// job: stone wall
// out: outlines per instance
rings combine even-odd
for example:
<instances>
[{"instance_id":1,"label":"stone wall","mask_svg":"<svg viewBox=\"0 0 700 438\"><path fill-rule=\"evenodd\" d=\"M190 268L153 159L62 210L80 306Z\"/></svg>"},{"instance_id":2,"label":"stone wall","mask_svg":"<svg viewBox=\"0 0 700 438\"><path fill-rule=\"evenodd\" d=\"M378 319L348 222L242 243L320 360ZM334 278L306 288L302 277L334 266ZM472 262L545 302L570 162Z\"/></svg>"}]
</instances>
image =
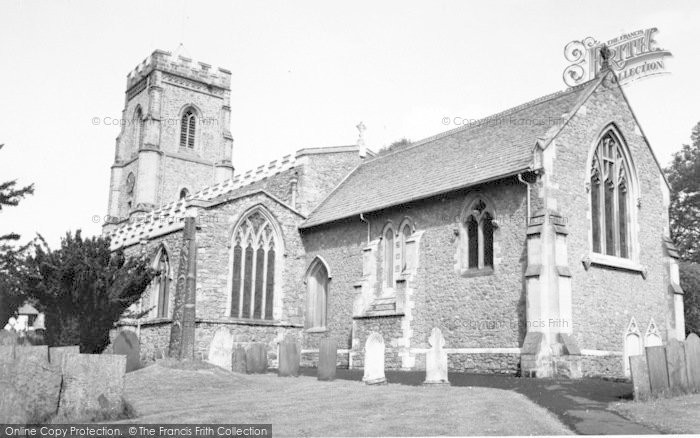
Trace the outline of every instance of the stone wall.
<instances>
[{"instance_id":1,"label":"stone wall","mask_svg":"<svg viewBox=\"0 0 700 438\"><path fill-rule=\"evenodd\" d=\"M582 349L622 352L625 333L631 318L635 318L643 335L651 319L655 320L665 339L672 322L668 304L668 275L662 250L662 236L668 224L668 211L664 201L661 172L622 95L615 84L603 83L556 138L553 159L552 177L556 184L549 192L555 206L566 219L569 233L567 242L572 279L573 335ZM587 164L589 155L603 131L611 122L615 123L630 151L639 182L639 205L632 199L633 212L637 218L637 239L639 255L638 262L647 271L645 279L642 272L593 264L587 271L582 261L591 252L590 197L585 184L591 174ZM605 358L610 365L600 374L613 373L621 370L622 356ZM594 372L602 358L584 360L584 373Z\"/></svg>"}]
</instances>

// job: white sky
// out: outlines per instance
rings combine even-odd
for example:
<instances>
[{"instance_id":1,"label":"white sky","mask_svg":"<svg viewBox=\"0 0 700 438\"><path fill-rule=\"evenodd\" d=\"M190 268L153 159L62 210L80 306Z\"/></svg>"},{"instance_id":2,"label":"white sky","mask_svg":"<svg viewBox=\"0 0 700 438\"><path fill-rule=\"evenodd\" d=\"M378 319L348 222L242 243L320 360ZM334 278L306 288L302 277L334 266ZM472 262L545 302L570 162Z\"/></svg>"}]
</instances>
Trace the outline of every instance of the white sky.
<instances>
[{"instance_id":1,"label":"white sky","mask_svg":"<svg viewBox=\"0 0 700 438\"><path fill-rule=\"evenodd\" d=\"M119 126L92 125L92 117L120 118L124 100L126 74L155 49L174 50L182 40L190 57L233 71L231 97L234 165L240 172L305 147L355 144L358 121L365 121L367 144L375 150L405 136L414 141L454 127L441 124L442 117L480 118L564 88L562 73L567 64L562 51L567 42L590 36L603 41L643 28L658 27L657 45L674 53L665 63L670 75L649 78L626 86L627 95L659 159L666 166L672 153L688 142L691 129L700 120L698 74L700 70L700 2L694 1L461 1L332 2L326 1L251 1L247 2L173 1L127 2L3 0L0 10L0 144L0 181L11 179L36 184L36 194L15 207L0 212L0 233L20 232L26 240L39 231L54 245L66 231L81 228L85 234L99 234L102 227L91 218L106 215L110 167Z\"/></svg>"}]
</instances>

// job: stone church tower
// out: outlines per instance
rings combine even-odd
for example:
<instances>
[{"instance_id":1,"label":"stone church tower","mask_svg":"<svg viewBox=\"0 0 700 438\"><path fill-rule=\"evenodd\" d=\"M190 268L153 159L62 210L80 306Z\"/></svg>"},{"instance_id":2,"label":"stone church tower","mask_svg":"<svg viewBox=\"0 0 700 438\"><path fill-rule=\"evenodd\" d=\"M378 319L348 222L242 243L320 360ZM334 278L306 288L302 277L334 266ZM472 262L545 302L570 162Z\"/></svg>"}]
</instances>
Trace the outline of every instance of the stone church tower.
<instances>
[{"instance_id":1,"label":"stone church tower","mask_svg":"<svg viewBox=\"0 0 700 438\"><path fill-rule=\"evenodd\" d=\"M233 167L231 161L233 139L230 132L230 71L157 49L127 76L124 110L122 114L122 130L116 140L115 161L111 168L110 192L108 211L110 220L107 226L124 221L133 215L142 214L164 204L187 196L203 188L233 178Z\"/></svg>"}]
</instances>

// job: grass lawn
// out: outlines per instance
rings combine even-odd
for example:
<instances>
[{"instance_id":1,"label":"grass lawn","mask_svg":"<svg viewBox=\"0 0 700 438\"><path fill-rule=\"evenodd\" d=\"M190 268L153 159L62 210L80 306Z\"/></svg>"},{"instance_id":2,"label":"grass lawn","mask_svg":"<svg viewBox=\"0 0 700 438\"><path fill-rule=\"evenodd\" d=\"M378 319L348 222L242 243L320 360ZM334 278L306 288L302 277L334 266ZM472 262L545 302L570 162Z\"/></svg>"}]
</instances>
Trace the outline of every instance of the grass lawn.
<instances>
[{"instance_id":1,"label":"grass lawn","mask_svg":"<svg viewBox=\"0 0 700 438\"><path fill-rule=\"evenodd\" d=\"M665 433L685 433L700 434L700 394L693 394L673 398L652 400L645 402L637 402L633 401L611 404L610 408L633 421L654 427Z\"/></svg>"},{"instance_id":2,"label":"grass lawn","mask_svg":"<svg viewBox=\"0 0 700 438\"><path fill-rule=\"evenodd\" d=\"M126 398L136 412L137 418L127 421L145 423L272 423L274 436L415 436L448 435L554 435L571 433L554 415L517 393L500 389L465 387L416 387L394 384L371 386L352 381L319 382L314 377L279 378L275 374L257 375L239 375L218 368L190 369L165 367L157 364L126 375Z\"/></svg>"}]
</instances>

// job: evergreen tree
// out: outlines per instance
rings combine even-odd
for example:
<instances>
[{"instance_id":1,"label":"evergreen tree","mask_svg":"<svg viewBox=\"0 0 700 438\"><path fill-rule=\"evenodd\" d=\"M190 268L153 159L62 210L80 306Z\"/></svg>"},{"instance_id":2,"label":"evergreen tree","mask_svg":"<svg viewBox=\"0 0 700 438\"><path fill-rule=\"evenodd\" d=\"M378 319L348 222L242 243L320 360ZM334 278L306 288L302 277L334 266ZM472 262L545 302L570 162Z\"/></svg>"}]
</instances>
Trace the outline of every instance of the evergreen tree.
<instances>
[{"instance_id":1,"label":"evergreen tree","mask_svg":"<svg viewBox=\"0 0 700 438\"><path fill-rule=\"evenodd\" d=\"M60 249L52 251L41 237L31 248L31 254L26 257L18 273L20 283L27 296L36 301L37 309L45 314L46 339L50 346L79 345L81 353L101 353L109 343L109 331L133 303L137 302L155 274L145 257L127 259L121 251L111 253L109 239L101 237L83 238L78 230L74 236L69 233L62 239Z\"/></svg>"}]
</instances>

